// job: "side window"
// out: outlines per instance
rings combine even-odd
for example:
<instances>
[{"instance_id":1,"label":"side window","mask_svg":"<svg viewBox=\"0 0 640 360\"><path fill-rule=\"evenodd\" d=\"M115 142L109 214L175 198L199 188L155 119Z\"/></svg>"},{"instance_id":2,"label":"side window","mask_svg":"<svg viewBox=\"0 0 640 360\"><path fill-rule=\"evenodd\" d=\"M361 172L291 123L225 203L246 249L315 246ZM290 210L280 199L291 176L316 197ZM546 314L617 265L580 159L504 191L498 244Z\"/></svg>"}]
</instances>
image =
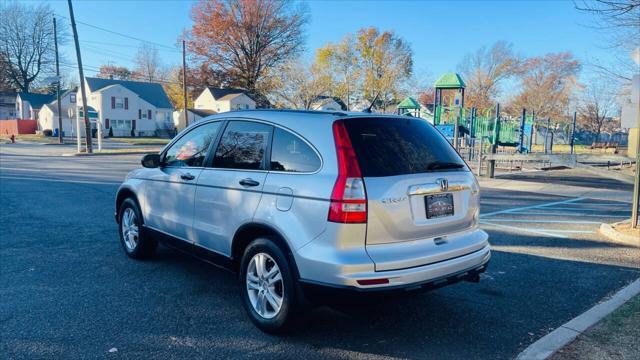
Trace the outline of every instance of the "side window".
<instances>
[{"instance_id":1,"label":"side window","mask_svg":"<svg viewBox=\"0 0 640 360\"><path fill-rule=\"evenodd\" d=\"M255 170L264 168L263 164L267 146L269 143L272 130L271 126L255 122L239 121L231 121L226 128L215 153L213 167L220 168L249 169Z\"/></svg>"},{"instance_id":2,"label":"side window","mask_svg":"<svg viewBox=\"0 0 640 360\"><path fill-rule=\"evenodd\" d=\"M203 166L204 162L209 146L215 139L220 130L221 122L213 122L195 128L183 136L166 151L164 161L164 165L169 166L183 166L196 167Z\"/></svg>"},{"instance_id":3,"label":"side window","mask_svg":"<svg viewBox=\"0 0 640 360\"><path fill-rule=\"evenodd\" d=\"M320 166L321 161L315 151L301 139L297 136L289 132L282 129L276 128L274 132L274 136L271 154L271 170L293 172L312 172L317 170Z\"/></svg>"}]
</instances>

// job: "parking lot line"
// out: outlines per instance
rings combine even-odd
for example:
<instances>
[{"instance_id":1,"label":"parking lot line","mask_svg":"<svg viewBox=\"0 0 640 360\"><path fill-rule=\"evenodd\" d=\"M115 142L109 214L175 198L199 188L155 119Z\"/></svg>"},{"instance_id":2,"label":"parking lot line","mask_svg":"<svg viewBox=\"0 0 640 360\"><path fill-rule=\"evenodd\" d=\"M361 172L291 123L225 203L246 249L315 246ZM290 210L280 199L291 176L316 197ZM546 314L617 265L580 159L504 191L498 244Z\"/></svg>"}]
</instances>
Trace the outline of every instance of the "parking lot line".
<instances>
[{"instance_id":1,"label":"parking lot line","mask_svg":"<svg viewBox=\"0 0 640 360\"><path fill-rule=\"evenodd\" d=\"M508 222L531 223L548 223L571 224L601 224L601 221L586 221L564 220L558 220L536 219L517 219L495 218L491 218L490 221L495 222Z\"/></svg>"},{"instance_id":2,"label":"parking lot line","mask_svg":"<svg viewBox=\"0 0 640 360\"><path fill-rule=\"evenodd\" d=\"M515 212L511 215L533 215L556 216L567 216L594 217L603 218L601 217L612 218L628 218L628 215L611 215L589 214L579 213L557 212Z\"/></svg>"},{"instance_id":3,"label":"parking lot line","mask_svg":"<svg viewBox=\"0 0 640 360\"><path fill-rule=\"evenodd\" d=\"M522 232L522 231L535 234L554 237L559 238L568 238L568 236L563 235L550 232L543 231L536 229L517 227L501 224L497 224L485 221L480 221L481 224L486 225L507 229L513 230L518 232Z\"/></svg>"},{"instance_id":4,"label":"parking lot line","mask_svg":"<svg viewBox=\"0 0 640 360\"><path fill-rule=\"evenodd\" d=\"M546 207L563 204L571 203L587 199L583 197L578 197L580 198L576 198L560 201L548 203L521 207L513 208L504 210L496 211L481 215L481 218L495 215L515 212L530 209L536 209Z\"/></svg>"},{"instance_id":5,"label":"parking lot line","mask_svg":"<svg viewBox=\"0 0 640 360\"><path fill-rule=\"evenodd\" d=\"M629 210L606 209L597 209L589 208L569 207L553 207L547 209L552 210L556 210L577 211L599 211L614 212L631 211Z\"/></svg>"}]
</instances>

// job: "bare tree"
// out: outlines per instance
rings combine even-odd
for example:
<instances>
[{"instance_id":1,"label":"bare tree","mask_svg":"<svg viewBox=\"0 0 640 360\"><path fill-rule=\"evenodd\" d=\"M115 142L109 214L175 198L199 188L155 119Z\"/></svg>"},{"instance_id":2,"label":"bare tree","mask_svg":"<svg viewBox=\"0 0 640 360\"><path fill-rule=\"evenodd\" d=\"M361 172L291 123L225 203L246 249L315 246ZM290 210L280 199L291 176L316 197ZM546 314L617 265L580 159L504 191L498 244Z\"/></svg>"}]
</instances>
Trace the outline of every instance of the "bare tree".
<instances>
[{"instance_id":1,"label":"bare tree","mask_svg":"<svg viewBox=\"0 0 640 360\"><path fill-rule=\"evenodd\" d=\"M277 70L278 77L274 79L275 83L273 94L277 104L287 108L301 109L308 110L323 96L332 96L331 91L333 87L331 79L326 73L321 72L316 64L312 65L307 65L303 61L298 59L286 63Z\"/></svg>"},{"instance_id":2,"label":"bare tree","mask_svg":"<svg viewBox=\"0 0 640 360\"><path fill-rule=\"evenodd\" d=\"M51 72L54 61L54 38L52 21L54 14L48 5L31 6L15 2L0 6L0 58L4 64L0 68L2 72L1 76L6 79L14 87L21 91L28 92L34 82L37 82L40 76ZM65 34L59 34L59 41L63 42Z\"/></svg>"},{"instance_id":3,"label":"bare tree","mask_svg":"<svg viewBox=\"0 0 640 360\"><path fill-rule=\"evenodd\" d=\"M462 61L458 66L458 71L462 74L463 78L466 83L465 96L465 104L469 107L475 107L480 110L484 110L493 107L500 93L500 83L504 80L513 75L518 65L519 61L517 57L514 53L512 44L500 40L489 48L483 46L474 52L466 54Z\"/></svg>"},{"instance_id":4,"label":"bare tree","mask_svg":"<svg viewBox=\"0 0 640 360\"><path fill-rule=\"evenodd\" d=\"M601 134L605 128L615 126L613 123L613 115L617 108L615 100L617 95L606 80L600 77L592 79L585 85L580 97L578 110L579 114L580 125L585 129L594 133L594 142L598 142Z\"/></svg>"},{"instance_id":5,"label":"bare tree","mask_svg":"<svg viewBox=\"0 0 640 360\"><path fill-rule=\"evenodd\" d=\"M520 83L520 93L510 100L508 110L515 116L524 108L529 112L534 111L538 117L551 117L555 119L561 119L567 112L572 96L573 91L577 83L576 79L581 67L580 63L569 53L558 53L556 54L549 54L539 57L528 58L517 68L516 75Z\"/></svg>"},{"instance_id":6,"label":"bare tree","mask_svg":"<svg viewBox=\"0 0 640 360\"><path fill-rule=\"evenodd\" d=\"M610 63L603 63L599 61L593 61L590 65L607 77L616 80L630 81L633 74L638 73L638 67L629 59L629 53L640 46L640 0L592 0L588 1L584 0L579 1L575 0L574 2L576 9L593 14L597 17L594 25L605 34L607 39L605 47L614 51L614 61Z\"/></svg>"},{"instance_id":7,"label":"bare tree","mask_svg":"<svg viewBox=\"0 0 640 360\"><path fill-rule=\"evenodd\" d=\"M134 71L136 77L140 78L147 81L152 82L158 81L164 79L164 72L162 69L161 61L159 57L157 48L146 43L143 43L139 48L135 58L136 67Z\"/></svg>"},{"instance_id":8,"label":"bare tree","mask_svg":"<svg viewBox=\"0 0 640 360\"><path fill-rule=\"evenodd\" d=\"M210 71L224 73L230 81L230 85L243 88L252 93L265 89L259 84L264 80L270 69L296 57L303 49L304 40L302 35L304 26L308 20L305 5L296 5L291 1L267 0L214 0L197 2L192 9L193 25L189 33L188 49L198 56Z\"/></svg>"}]
</instances>

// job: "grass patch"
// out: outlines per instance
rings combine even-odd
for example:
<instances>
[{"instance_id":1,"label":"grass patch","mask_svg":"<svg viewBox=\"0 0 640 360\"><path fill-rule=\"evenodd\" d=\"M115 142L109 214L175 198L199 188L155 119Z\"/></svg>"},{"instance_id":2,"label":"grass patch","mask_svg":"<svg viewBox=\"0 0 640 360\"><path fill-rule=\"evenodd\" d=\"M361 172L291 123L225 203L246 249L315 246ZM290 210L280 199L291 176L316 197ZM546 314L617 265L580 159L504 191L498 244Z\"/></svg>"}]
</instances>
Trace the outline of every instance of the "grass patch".
<instances>
[{"instance_id":1,"label":"grass patch","mask_svg":"<svg viewBox=\"0 0 640 360\"><path fill-rule=\"evenodd\" d=\"M41 143L50 144L58 144L58 137L48 137L40 135L32 134L17 134L16 137L16 142L24 141ZM10 137L6 135L0 135L0 140L4 142L10 143Z\"/></svg>"},{"instance_id":2,"label":"grass patch","mask_svg":"<svg viewBox=\"0 0 640 360\"><path fill-rule=\"evenodd\" d=\"M640 295L635 296L600 322L582 334L575 340L552 356L551 359L556 360L591 359L595 360L606 359L636 359L640 358L640 313Z\"/></svg>"},{"instance_id":3,"label":"grass patch","mask_svg":"<svg viewBox=\"0 0 640 360\"><path fill-rule=\"evenodd\" d=\"M165 138L145 137L110 137L109 140L117 142L127 143L133 145L165 145L172 140Z\"/></svg>"}]
</instances>

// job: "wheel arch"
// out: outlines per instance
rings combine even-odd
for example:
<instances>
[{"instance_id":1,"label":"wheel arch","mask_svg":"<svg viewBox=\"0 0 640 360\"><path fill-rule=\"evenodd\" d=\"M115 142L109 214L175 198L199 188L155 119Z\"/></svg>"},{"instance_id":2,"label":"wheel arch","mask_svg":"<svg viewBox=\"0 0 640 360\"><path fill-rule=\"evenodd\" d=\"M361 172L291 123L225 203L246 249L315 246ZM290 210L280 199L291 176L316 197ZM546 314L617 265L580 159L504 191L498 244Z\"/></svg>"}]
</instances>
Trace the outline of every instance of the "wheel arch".
<instances>
[{"instance_id":1,"label":"wheel arch","mask_svg":"<svg viewBox=\"0 0 640 360\"><path fill-rule=\"evenodd\" d=\"M238 228L238 229L234 235L231 248L231 258L233 270L239 272L240 263L244 250L254 239L262 237L268 238L276 244L285 254L293 270L295 278L298 279L299 277L298 269L291 248L283 235L276 229L268 225L260 223L253 222L245 224Z\"/></svg>"},{"instance_id":2,"label":"wheel arch","mask_svg":"<svg viewBox=\"0 0 640 360\"><path fill-rule=\"evenodd\" d=\"M141 213L142 213L142 208L140 207L140 203L136 194L131 188L127 187L123 187L118 190L116 197L115 206L115 214L116 222L119 223L119 219L118 217L120 210L120 208L125 199L132 198L136 203Z\"/></svg>"}]
</instances>

